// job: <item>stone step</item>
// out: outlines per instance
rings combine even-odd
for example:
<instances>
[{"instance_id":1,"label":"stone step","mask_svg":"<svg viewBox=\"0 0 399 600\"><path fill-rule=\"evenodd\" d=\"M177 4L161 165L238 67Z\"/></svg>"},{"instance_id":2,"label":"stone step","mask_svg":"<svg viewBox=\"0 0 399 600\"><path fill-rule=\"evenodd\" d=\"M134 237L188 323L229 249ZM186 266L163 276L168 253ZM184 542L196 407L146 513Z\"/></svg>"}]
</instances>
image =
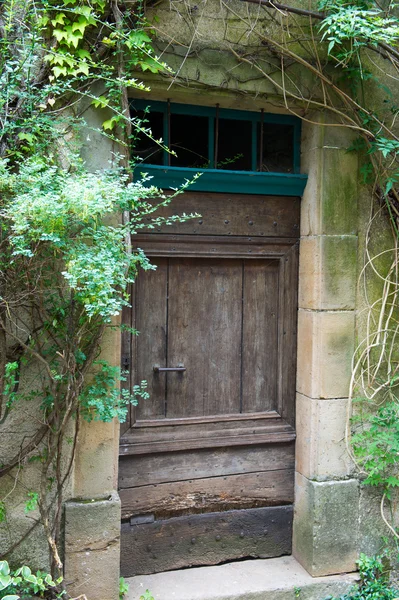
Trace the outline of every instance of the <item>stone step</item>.
<instances>
[{"instance_id":1,"label":"stone step","mask_svg":"<svg viewBox=\"0 0 399 600\"><path fill-rule=\"evenodd\" d=\"M125 600L139 600L140 596L148 589L156 600L322 600L328 596L339 596L349 590L356 580L356 573L320 577L311 577L291 555L279 558L248 560L215 566L199 567L150 575L143 575L127 578L129 590Z\"/></svg>"}]
</instances>

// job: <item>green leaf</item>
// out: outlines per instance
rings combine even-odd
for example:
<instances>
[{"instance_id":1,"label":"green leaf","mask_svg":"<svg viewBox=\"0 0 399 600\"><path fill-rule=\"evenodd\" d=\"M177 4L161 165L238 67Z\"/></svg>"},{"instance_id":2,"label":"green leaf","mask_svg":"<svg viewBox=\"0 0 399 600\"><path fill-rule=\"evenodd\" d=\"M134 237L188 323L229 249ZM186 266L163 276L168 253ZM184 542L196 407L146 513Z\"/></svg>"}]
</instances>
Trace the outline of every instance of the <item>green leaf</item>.
<instances>
[{"instance_id":1,"label":"green leaf","mask_svg":"<svg viewBox=\"0 0 399 600\"><path fill-rule=\"evenodd\" d=\"M67 74L67 67L60 67L56 66L52 68L54 75L57 78L61 76L62 75L66 76Z\"/></svg>"},{"instance_id":2,"label":"green leaf","mask_svg":"<svg viewBox=\"0 0 399 600\"><path fill-rule=\"evenodd\" d=\"M99 97L93 100L91 104L95 106L97 108L105 108L109 106L109 100L104 96L99 96Z\"/></svg>"},{"instance_id":3,"label":"green leaf","mask_svg":"<svg viewBox=\"0 0 399 600\"><path fill-rule=\"evenodd\" d=\"M91 55L87 50L83 49L78 49L75 54L80 58L83 59L87 58L86 59L90 60L92 59Z\"/></svg>"},{"instance_id":4,"label":"green leaf","mask_svg":"<svg viewBox=\"0 0 399 600\"><path fill-rule=\"evenodd\" d=\"M62 42L68 46L72 46L76 48L83 37L83 34L81 30L75 31L72 29L73 25L69 25L62 29L54 29L53 34L56 38L58 42Z\"/></svg>"},{"instance_id":5,"label":"green leaf","mask_svg":"<svg viewBox=\"0 0 399 600\"><path fill-rule=\"evenodd\" d=\"M60 42L65 38L66 34L64 30L60 29L55 29L53 32L54 37L56 38L58 42Z\"/></svg>"},{"instance_id":6,"label":"green leaf","mask_svg":"<svg viewBox=\"0 0 399 600\"><path fill-rule=\"evenodd\" d=\"M28 495L28 499L25 504L25 512L26 514L36 509L38 505L39 498L39 494L36 492L28 492L27 497ZM30 569L27 566L26 569Z\"/></svg>"},{"instance_id":7,"label":"green leaf","mask_svg":"<svg viewBox=\"0 0 399 600\"><path fill-rule=\"evenodd\" d=\"M142 30L134 30L129 33L128 39L125 44L131 47L135 46L142 47L146 45L151 43L151 40L147 34Z\"/></svg>"},{"instance_id":8,"label":"green leaf","mask_svg":"<svg viewBox=\"0 0 399 600\"><path fill-rule=\"evenodd\" d=\"M31 574L31 569L27 566L23 566L21 570L21 573L24 578L26 578L30 576Z\"/></svg>"},{"instance_id":9,"label":"green leaf","mask_svg":"<svg viewBox=\"0 0 399 600\"><path fill-rule=\"evenodd\" d=\"M391 190L395 182L395 180L391 179L389 179L386 184L385 191L386 196ZM392 386L392 382L391 380L391 384Z\"/></svg>"},{"instance_id":10,"label":"green leaf","mask_svg":"<svg viewBox=\"0 0 399 600\"><path fill-rule=\"evenodd\" d=\"M0 590L4 589L8 587L12 581L12 579L10 575L0 574Z\"/></svg>"},{"instance_id":11,"label":"green leaf","mask_svg":"<svg viewBox=\"0 0 399 600\"><path fill-rule=\"evenodd\" d=\"M65 13L63 13L59 12L54 19L51 20L51 22L54 27L59 24L63 25L66 18L66 17Z\"/></svg>"},{"instance_id":12,"label":"green leaf","mask_svg":"<svg viewBox=\"0 0 399 600\"><path fill-rule=\"evenodd\" d=\"M4 502L2 501L0 501L0 524L5 522L6 520L6 507Z\"/></svg>"},{"instance_id":13,"label":"green leaf","mask_svg":"<svg viewBox=\"0 0 399 600\"><path fill-rule=\"evenodd\" d=\"M87 62L81 61L77 64L76 68L71 70L72 73L75 74L82 73L87 76L89 75L89 66Z\"/></svg>"},{"instance_id":14,"label":"green leaf","mask_svg":"<svg viewBox=\"0 0 399 600\"><path fill-rule=\"evenodd\" d=\"M9 575L10 571L10 569L7 561L0 561L0 575Z\"/></svg>"},{"instance_id":15,"label":"green leaf","mask_svg":"<svg viewBox=\"0 0 399 600\"><path fill-rule=\"evenodd\" d=\"M138 61L138 64L144 72L148 70L153 73L158 73L163 67L155 60L150 57L146 57L143 61Z\"/></svg>"},{"instance_id":16,"label":"green leaf","mask_svg":"<svg viewBox=\"0 0 399 600\"><path fill-rule=\"evenodd\" d=\"M39 27L43 27L47 26L50 21L50 17L47 15L43 15L39 17L37 22Z\"/></svg>"},{"instance_id":17,"label":"green leaf","mask_svg":"<svg viewBox=\"0 0 399 600\"><path fill-rule=\"evenodd\" d=\"M35 138L35 137L33 134L25 132L22 132L18 133L18 138L21 140L25 140L29 142L30 143L32 143Z\"/></svg>"},{"instance_id":18,"label":"green leaf","mask_svg":"<svg viewBox=\"0 0 399 600\"><path fill-rule=\"evenodd\" d=\"M77 7L74 11L77 15L78 14L82 15L88 19L92 16L93 12L92 8L90 6L84 5L86 6L81 6Z\"/></svg>"},{"instance_id":19,"label":"green leaf","mask_svg":"<svg viewBox=\"0 0 399 600\"><path fill-rule=\"evenodd\" d=\"M88 19L83 15L79 17L78 21L74 22L71 26L71 31L74 32L78 31L81 33L82 37L85 33L86 28L91 24L96 24L95 23L95 20L91 18L91 23L89 19Z\"/></svg>"},{"instance_id":20,"label":"green leaf","mask_svg":"<svg viewBox=\"0 0 399 600\"><path fill-rule=\"evenodd\" d=\"M120 120L122 118L119 116L113 116L112 118L103 122L102 126L104 130L112 130Z\"/></svg>"}]
</instances>

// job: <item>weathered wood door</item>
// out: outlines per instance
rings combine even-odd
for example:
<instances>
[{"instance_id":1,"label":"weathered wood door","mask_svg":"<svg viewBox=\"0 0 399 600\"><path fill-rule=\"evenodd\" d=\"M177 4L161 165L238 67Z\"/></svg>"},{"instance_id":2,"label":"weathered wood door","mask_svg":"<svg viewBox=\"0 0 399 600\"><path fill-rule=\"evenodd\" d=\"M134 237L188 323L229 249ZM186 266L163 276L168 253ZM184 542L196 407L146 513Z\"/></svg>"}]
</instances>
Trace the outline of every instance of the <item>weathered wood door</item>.
<instances>
[{"instance_id":1,"label":"weathered wood door","mask_svg":"<svg viewBox=\"0 0 399 600\"><path fill-rule=\"evenodd\" d=\"M290 553L294 480L294 413L299 199L287 197L251 196L192 192L179 197L162 214L197 212L202 216L189 222L135 237L135 243L146 252L157 266L156 271L141 272L133 288L132 303L127 319L141 334L124 338L122 360L130 369L130 385L147 379L150 397L134 409L122 431L119 484L122 507L122 574L126 576L203 564L213 564L244 557L269 557Z\"/></svg>"}]
</instances>

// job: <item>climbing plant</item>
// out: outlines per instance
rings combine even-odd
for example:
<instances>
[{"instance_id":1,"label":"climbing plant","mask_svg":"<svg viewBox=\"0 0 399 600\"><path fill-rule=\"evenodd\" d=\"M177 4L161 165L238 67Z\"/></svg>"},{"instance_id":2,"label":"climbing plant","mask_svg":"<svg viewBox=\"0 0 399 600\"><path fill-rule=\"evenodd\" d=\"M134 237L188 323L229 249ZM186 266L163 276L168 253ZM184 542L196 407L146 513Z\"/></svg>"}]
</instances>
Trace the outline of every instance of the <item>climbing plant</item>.
<instances>
[{"instance_id":1,"label":"climbing plant","mask_svg":"<svg viewBox=\"0 0 399 600\"><path fill-rule=\"evenodd\" d=\"M16 440L14 455L0 457L0 477L13 478L12 489L0 498L0 523L7 521L7 506L21 482L21 470L27 460L39 464L37 484L25 490L25 512L34 515L33 523L24 538L36 527L43 528L52 557L52 570L58 577L63 567L58 548L64 492L72 469L80 420L124 421L129 405L147 397L145 381L133 388L132 393L119 387L125 375L100 357L101 343L106 330L116 326L114 319L128 303L127 289L141 269L154 269L142 250L133 250L129 238L143 228L190 218L185 215L166 219L152 216L158 208L169 203L185 186L167 197L143 179L133 182L130 149L138 134L152 136L144 122L130 117L126 88L149 89L137 79L137 73L168 71L168 67L156 57L151 44L151 29L146 22L140 5L98 0L43 0L4 0L0 9L0 428L7 434L16 408L35 419L31 434ZM86 107L100 112L102 124L94 133L104 135L115 148L108 169L89 173L78 155ZM20 538L6 549L5 557L20 544ZM31 373L29 387L24 384L24 374Z\"/></svg>"}]
</instances>

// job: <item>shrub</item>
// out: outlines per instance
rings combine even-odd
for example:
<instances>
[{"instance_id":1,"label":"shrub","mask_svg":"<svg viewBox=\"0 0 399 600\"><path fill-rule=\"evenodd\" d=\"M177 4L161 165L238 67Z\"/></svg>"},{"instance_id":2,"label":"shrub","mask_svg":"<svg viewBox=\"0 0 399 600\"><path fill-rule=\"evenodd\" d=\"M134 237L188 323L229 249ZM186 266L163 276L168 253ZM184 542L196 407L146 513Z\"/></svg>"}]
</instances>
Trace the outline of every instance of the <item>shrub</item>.
<instances>
[{"instance_id":1,"label":"shrub","mask_svg":"<svg viewBox=\"0 0 399 600\"><path fill-rule=\"evenodd\" d=\"M357 563L359 569L360 581L350 592L339 597L339 599L330 596L324 600L397 600L399 597L399 591L391 585L389 579L390 567L386 556L368 557L362 553Z\"/></svg>"}]
</instances>

